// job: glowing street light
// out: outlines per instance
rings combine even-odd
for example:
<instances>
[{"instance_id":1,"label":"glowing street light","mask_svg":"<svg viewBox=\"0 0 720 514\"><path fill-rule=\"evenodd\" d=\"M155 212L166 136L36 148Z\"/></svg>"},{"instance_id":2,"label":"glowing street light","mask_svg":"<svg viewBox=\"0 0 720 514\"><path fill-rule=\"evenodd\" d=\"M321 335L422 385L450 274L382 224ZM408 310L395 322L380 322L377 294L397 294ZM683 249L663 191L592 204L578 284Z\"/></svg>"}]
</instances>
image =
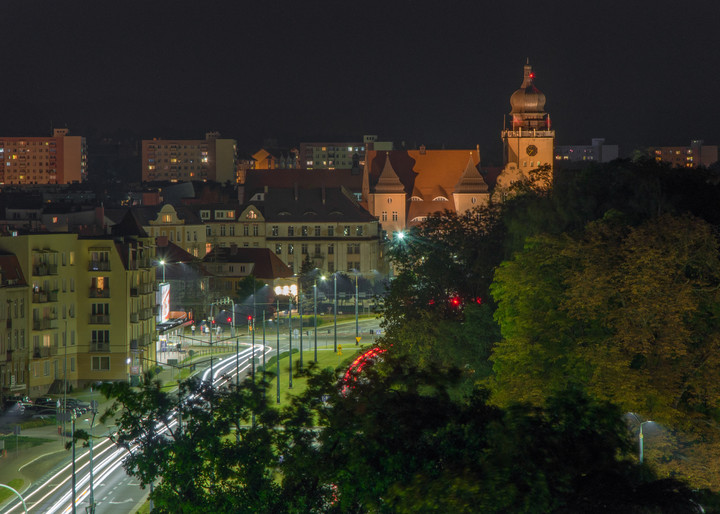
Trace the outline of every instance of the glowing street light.
<instances>
[{"instance_id":1,"label":"glowing street light","mask_svg":"<svg viewBox=\"0 0 720 514\"><path fill-rule=\"evenodd\" d=\"M162 282L165 283L165 273L166 261L163 259L162 258L159 262L162 268Z\"/></svg>"}]
</instances>

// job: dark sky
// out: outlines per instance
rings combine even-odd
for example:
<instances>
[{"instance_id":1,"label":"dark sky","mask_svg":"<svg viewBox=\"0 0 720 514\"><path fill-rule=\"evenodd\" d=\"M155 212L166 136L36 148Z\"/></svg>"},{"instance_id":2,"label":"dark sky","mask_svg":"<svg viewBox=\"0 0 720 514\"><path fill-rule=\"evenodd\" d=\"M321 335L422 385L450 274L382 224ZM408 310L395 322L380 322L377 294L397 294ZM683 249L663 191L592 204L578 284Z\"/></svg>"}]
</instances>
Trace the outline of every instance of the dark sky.
<instances>
[{"instance_id":1,"label":"dark sky","mask_svg":"<svg viewBox=\"0 0 720 514\"><path fill-rule=\"evenodd\" d=\"M698 137L710 144L720 143L717 73L720 50L720 3L714 0L681 2L637 0L611 1L415 1L411 0L359 1L158 1L4 0L0 43L4 56L0 91L6 100L0 118L2 135L44 135L54 126L68 126L73 134L89 136L129 131L144 137L201 137L207 130L218 130L226 137L237 138L242 149L255 150L265 137L276 137L282 145L294 145L303 140L357 140L364 134L378 134L380 139L453 148L479 145L489 161L500 154L499 134L512 92L519 87L526 57L535 67L537 87L546 94L558 144L586 144L594 136L621 145L621 153L652 144L685 144Z\"/></svg>"}]
</instances>

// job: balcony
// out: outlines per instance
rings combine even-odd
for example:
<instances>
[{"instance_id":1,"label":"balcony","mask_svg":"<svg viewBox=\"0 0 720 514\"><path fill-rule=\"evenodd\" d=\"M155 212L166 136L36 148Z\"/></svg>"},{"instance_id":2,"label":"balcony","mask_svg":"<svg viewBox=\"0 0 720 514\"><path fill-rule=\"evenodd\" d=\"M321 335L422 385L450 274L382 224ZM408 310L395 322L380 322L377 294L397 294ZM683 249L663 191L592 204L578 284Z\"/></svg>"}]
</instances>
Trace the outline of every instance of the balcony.
<instances>
[{"instance_id":1,"label":"balcony","mask_svg":"<svg viewBox=\"0 0 720 514\"><path fill-rule=\"evenodd\" d=\"M130 322L133 323L138 323L139 321L139 314L136 312L130 314Z\"/></svg>"},{"instance_id":2,"label":"balcony","mask_svg":"<svg viewBox=\"0 0 720 514\"><path fill-rule=\"evenodd\" d=\"M130 341L130 350L138 351L137 350L139 349L139 343L138 339L134 339Z\"/></svg>"},{"instance_id":3,"label":"balcony","mask_svg":"<svg viewBox=\"0 0 720 514\"><path fill-rule=\"evenodd\" d=\"M139 316L141 320L145 320L149 319L153 316L154 312L154 308L146 308L140 310Z\"/></svg>"},{"instance_id":4,"label":"balcony","mask_svg":"<svg viewBox=\"0 0 720 514\"><path fill-rule=\"evenodd\" d=\"M90 316L90 324L109 324L110 322L110 318L108 314L95 314Z\"/></svg>"},{"instance_id":5,"label":"balcony","mask_svg":"<svg viewBox=\"0 0 720 514\"><path fill-rule=\"evenodd\" d=\"M109 353L110 351L110 346L109 342L103 342L91 341L90 346L90 352L95 352L93 353L102 352Z\"/></svg>"},{"instance_id":6,"label":"balcony","mask_svg":"<svg viewBox=\"0 0 720 514\"><path fill-rule=\"evenodd\" d=\"M44 347L34 347L33 350L32 358L36 359L41 358L45 358L50 356L50 348L48 347L42 346Z\"/></svg>"},{"instance_id":7,"label":"balcony","mask_svg":"<svg viewBox=\"0 0 720 514\"><path fill-rule=\"evenodd\" d=\"M37 290L33 292L32 297L32 303L37 303L58 302L58 290L50 291Z\"/></svg>"},{"instance_id":8,"label":"balcony","mask_svg":"<svg viewBox=\"0 0 720 514\"><path fill-rule=\"evenodd\" d=\"M57 264L40 264L33 266L32 271L33 276L38 276L57 275Z\"/></svg>"},{"instance_id":9,"label":"balcony","mask_svg":"<svg viewBox=\"0 0 720 514\"><path fill-rule=\"evenodd\" d=\"M57 320L48 319L46 318L42 319L33 319L33 330L45 330L53 328L57 328ZM54 321L55 326L52 326Z\"/></svg>"},{"instance_id":10,"label":"balcony","mask_svg":"<svg viewBox=\"0 0 720 514\"><path fill-rule=\"evenodd\" d=\"M90 260L88 267L88 271L110 271L110 261L106 261Z\"/></svg>"},{"instance_id":11,"label":"balcony","mask_svg":"<svg viewBox=\"0 0 720 514\"><path fill-rule=\"evenodd\" d=\"M89 298L110 298L110 292L109 288L100 289L94 288L96 287L91 287L89 290Z\"/></svg>"},{"instance_id":12,"label":"balcony","mask_svg":"<svg viewBox=\"0 0 720 514\"><path fill-rule=\"evenodd\" d=\"M141 335L138 339L138 342L140 346L145 347L149 346L152 342L152 338L150 334L143 334L145 335Z\"/></svg>"},{"instance_id":13,"label":"balcony","mask_svg":"<svg viewBox=\"0 0 720 514\"><path fill-rule=\"evenodd\" d=\"M140 294L149 294L153 292L154 288L153 289L153 284L149 283L144 283L139 286L139 290Z\"/></svg>"}]
</instances>

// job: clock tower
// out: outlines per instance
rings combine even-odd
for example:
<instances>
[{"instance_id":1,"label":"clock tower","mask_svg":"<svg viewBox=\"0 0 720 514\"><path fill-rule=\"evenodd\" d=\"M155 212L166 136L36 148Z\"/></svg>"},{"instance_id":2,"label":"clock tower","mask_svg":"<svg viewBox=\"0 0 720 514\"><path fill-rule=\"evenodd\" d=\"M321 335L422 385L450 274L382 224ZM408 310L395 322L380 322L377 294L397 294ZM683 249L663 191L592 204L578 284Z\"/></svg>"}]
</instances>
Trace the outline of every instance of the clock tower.
<instances>
[{"instance_id":1,"label":"clock tower","mask_svg":"<svg viewBox=\"0 0 720 514\"><path fill-rule=\"evenodd\" d=\"M554 132L550 127L550 117L544 110L546 100L545 95L536 88L534 84L535 75L532 70L532 66L528 62L524 67L524 77L521 87L512 94L510 101L512 109L509 115L510 128L507 127L507 119L502 134L505 168L502 173L504 185L508 186L513 182L527 176L528 172L543 165L549 165L552 171L554 156Z\"/></svg>"}]
</instances>

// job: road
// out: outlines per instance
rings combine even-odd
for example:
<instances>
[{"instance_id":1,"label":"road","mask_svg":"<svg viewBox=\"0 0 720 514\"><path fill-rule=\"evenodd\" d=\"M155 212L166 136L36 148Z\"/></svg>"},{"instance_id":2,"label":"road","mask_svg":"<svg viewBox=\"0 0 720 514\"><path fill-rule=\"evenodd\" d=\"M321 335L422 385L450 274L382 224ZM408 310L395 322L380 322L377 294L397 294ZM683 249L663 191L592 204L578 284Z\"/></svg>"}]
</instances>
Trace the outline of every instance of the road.
<instances>
[{"instance_id":1,"label":"road","mask_svg":"<svg viewBox=\"0 0 720 514\"><path fill-rule=\"evenodd\" d=\"M117 447L106 437L102 437L95 442L93 450L93 481L95 512L99 514L124 514L133 512L146 498L148 491L141 489L137 479L126 474L122 466L126 450ZM70 458L22 493L30 513L71 513L72 495L72 462ZM241 379L250 372L252 364L252 349L249 345L250 338L243 335L239 354L213 360L213 384L218 385L229 376L234 378L239 365ZM90 487L89 464L89 449L77 447L76 452L76 511L84 511L89 504ZM276 352L278 337L275 327L267 328L263 345L262 331L258 330L254 349L257 363L262 363L263 352L269 357ZM338 324L337 338L338 344L348 348L355 346L355 322ZM332 351L335 340L333 326L318 329L318 351ZM363 343L373 342L378 326L378 319L360 321L359 328ZM2 513L23 513L22 502L15 500L3 507ZM303 336L303 349L308 350L314 349L314 332L311 328ZM289 349L290 340L289 333L281 331L279 335L280 351ZM298 348L300 343L299 332L292 337L293 348ZM209 366L201 372L204 380L209 380L210 371ZM108 435L106 427L102 427L104 435Z\"/></svg>"}]
</instances>

